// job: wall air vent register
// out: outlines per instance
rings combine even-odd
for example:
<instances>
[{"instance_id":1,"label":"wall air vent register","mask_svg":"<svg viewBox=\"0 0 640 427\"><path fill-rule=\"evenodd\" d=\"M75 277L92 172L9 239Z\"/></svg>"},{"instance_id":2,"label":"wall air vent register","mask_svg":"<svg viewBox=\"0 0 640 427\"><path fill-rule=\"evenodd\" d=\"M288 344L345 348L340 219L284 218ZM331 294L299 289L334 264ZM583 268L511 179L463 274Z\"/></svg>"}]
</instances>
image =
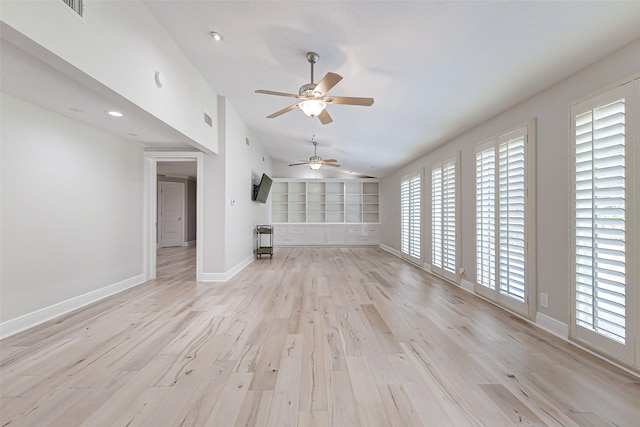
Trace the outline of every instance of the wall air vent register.
<instances>
[{"instance_id":1,"label":"wall air vent register","mask_svg":"<svg viewBox=\"0 0 640 427\"><path fill-rule=\"evenodd\" d=\"M81 0L61 0L80 16L83 16L83 1Z\"/></svg>"}]
</instances>

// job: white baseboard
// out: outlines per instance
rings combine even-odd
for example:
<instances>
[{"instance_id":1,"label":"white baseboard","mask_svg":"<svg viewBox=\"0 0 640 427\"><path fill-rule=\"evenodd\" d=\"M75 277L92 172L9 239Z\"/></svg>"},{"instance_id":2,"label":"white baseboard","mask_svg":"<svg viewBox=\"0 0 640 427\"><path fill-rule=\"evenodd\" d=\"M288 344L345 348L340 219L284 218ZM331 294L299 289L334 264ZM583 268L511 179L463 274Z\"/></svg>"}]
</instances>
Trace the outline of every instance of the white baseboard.
<instances>
[{"instance_id":1,"label":"white baseboard","mask_svg":"<svg viewBox=\"0 0 640 427\"><path fill-rule=\"evenodd\" d=\"M144 282L144 275L141 274L122 281L72 298L35 311L4 322L0 323L0 340L65 314L120 292L138 285Z\"/></svg>"},{"instance_id":2,"label":"white baseboard","mask_svg":"<svg viewBox=\"0 0 640 427\"><path fill-rule=\"evenodd\" d=\"M536 320L535 324L542 329L564 340L568 340L569 334L568 329L568 325L561 322L551 317L537 311L536 316Z\"/></svg>"},{"instance_id":3,"label":"white baseboard","mask_svg":"<svg viewBox=\"0 0 640 427\"><path fill-rule=\"evenodd\" d=\"M250 264L255 261L255 257L252 255L239 263L228 271L224 273L202 273L199 280L203 282L226 282L238 273L243 269Z\"/></svg>"},{"instance_id":4,"label":"white baseboard","mask_svg":"<svg viewBox=\"0 0 640 427\"><path fill-rule=\"evenodd\" d=\"M196 244L196 240L193 240L185 242L182 243L182 247L186 247L195 246Z\"/></svg>"},{"instance_id":5,"label":"white baseboard","mask_svg":"<svg viewBox=\"0 0 640 427\"><path fill-rule=\"evenodd\" d=\"M428 272L431 272L431 264L425 263L423 265L423 269Z\"/></svg>"},{"instance_id":6,"label":"white baseboard","mask_svg":"<svg viewBox=\"0 0 640 427\"><path fill-rule=\"evenodd\" d=\"M467 280L463 279L461 279L460 287L464 290L470 293L475 294L474 285L473 283Z\"/></svg>"},{"instance_id":7,"label":"white baseboard","mask_svg":"<svg viewBox=\"0 0 640 427\"><path fill-rule=\"evenodd\" d=\"M384 244L380 244L379 247L384 250L398 257L401 257L401 252L389 246Z\"/></svg>"}]
</instances>

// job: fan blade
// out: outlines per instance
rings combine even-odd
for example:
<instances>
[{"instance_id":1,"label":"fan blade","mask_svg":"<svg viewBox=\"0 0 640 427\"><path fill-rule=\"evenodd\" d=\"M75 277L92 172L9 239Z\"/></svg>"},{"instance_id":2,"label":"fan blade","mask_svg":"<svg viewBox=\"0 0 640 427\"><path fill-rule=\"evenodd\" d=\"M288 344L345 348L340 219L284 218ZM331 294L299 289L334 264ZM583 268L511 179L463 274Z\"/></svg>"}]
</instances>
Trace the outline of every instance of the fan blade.
<instances>
[{"instance_id":1,"label":"fan blade","mask_svg":"<svg viewBox=\"0 0 640 427\"><path fill-rule=\"evenodd\" d=\"M315 87L314 91L320 92L324 95L325 94L338 83L342 80L343 77L337 74L329 72L323 78Z\"/></svg>"},{"instance_id":2,"label":"fan blade","mask_svg":"<svg viewBox=\"0 0 640 427\"><path fill-rule=\"evenodd\" d=\"M336 167L340 167L340 164L330 163L326 163L328 164L323 164L323 166L329 166Z\"/></svg>"},{"instance_id":3,"label":"fan blade","mask_svg":"<svg viewBox=\"0 0 640 427\"><path fill-rule=\"evenodd\" d=\"M269 118L274 118L279 116L285 113L295 109L299 106L298 105L297 103L274 113L266 117Z\"/></svg>"},{"instance_id":4,"label":"fan blade","mask_svg":"<svg viewBox=\"0 0 640 427\"><path fill-rule=\"evenodd\" d=\"M346 97L329 97L323 101L332 104L358 105L361 106L371 106L374 102L374 98Z\"/></svg>"},{"instance_id":5,"label":"fan blade","mask_svg":"<svg viewBox=\"0 0 640 427\"><path fill-rule=\"evenodd\" d=\"M320 163L326 163L337 162L337 160L335 159L324 159L320 161L322 162Z\"/></svg>"},{"instance_id":6,"label":"fan blade","mask_svg":"<svg viewBox=\"0 0 640 427\"><path fill-rule=\"evenodd\" d=\"M304 165L308 164L310 162L302 162L304 163L299 163L289 164L289 166Z\"/></svg>"},{"instance_id":7,"label":"fan blade","mask_svg":"<svg viewBox=\"0 0 640 427\"><path fill-rule=\"evenodd\" d=\"M273 91L265 90L256 90L255 93L280 96L287 97L295 98L299 98L299 95L286 93Z\"/></svg>"},{"instance_id":8,"label":"fan blade","mask_svg":"<svg viewBox=\"0 0 640 427\"><path fill-rule=\"evenodd\" d=\"M325 125L331 123L333 120L325 108L321 113L317 116L323 125Z\"/></svg>"}]
</instances>

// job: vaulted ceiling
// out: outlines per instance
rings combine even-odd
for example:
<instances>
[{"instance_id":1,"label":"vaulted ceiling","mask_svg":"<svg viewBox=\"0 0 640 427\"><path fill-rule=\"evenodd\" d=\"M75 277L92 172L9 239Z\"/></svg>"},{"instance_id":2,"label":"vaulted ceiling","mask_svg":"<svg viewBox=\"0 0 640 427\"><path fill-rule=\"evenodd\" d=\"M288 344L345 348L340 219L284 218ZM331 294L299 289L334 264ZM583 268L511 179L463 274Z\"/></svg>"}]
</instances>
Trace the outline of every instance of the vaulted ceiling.
<instances>
[{"instance_id":1,"label":"vaulted ceiling","mask_svg":"<svg viewBox=\"0 0 640 427\"><path fill-rule=\"evenodd\" d=\"M630 42L640 37L640 2L578 1L471 1L191 1L170 0L144 2L218 94L225 95L272 158L289 162L308 158L312 153L311 136L316 135L320 156L339 159L343 170L379 178L572 74ZM329 92L335 96L373 97L376 101L371 107L336 105L327 106L334 121L326 126L296 109L272 120L265 117L293 103L296 99L255 94L256 88L293 93L310 81L310 68L305 55L310 50L321 55L315 69L316 82L329 71L340 74L344 79ZM36 70L48 66L25 58L7 63L7 50L3 42L3 89L44 105L56 92L49 88L44 95L19 77L29 73L31 82L38 81ZM140 112L131 111L152 138L142 143L180 146L178 135ZM108 88L94 88L90 93L76 94L68 86L60 92L78 97L78 103L110 98ZM52 85L73 84L60 73L49 76ZM214 41L209 31L217 31L225 37L222 42ZM127 128L116 131L130 138ZM108 129L110 124L88 123Z\"/></svg>"},{"instance_id":2,"label":"vaulted ceiling","mask_svg":"<svg viewBox=\"0 0 640 427\"><path fill-rule=\"evenodd\" d=\"M311 136L316 133L321 155L339 159L345 169L373 176L382 176L570 75L640 36L640 2L555 2L485 1L463 2L441 1L300 1L161 1L148 1L148 6L186 54L219 93L228 98L272 157L288 162L308 158L312 151ZM376 103L372 107L329 105L328 110L335 122L325 125L295 110L273 119L265 117L297 101L293 99L253 93L258 88L297 94L299 88L310 81L310 68L305 56L307 51L315 51L321 56L315 68L316 82L329 71L340 74L344 79L330 91L331 95L374 97ZM223 34L224 42L216 43L208 34L213 30Z\"/></svg>"}]
</instances>

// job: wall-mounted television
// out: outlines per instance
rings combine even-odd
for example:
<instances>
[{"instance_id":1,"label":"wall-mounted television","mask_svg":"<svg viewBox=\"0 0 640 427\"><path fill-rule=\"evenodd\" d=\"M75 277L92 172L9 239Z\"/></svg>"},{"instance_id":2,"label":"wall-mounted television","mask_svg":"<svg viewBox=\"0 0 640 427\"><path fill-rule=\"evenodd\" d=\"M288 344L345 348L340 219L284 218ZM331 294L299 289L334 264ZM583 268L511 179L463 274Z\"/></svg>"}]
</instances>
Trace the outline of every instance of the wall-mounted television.
<instances>
[{"instance_id":1,"label":"wall-mounted television","mask_svg":"<svg viewBox=\"0 0 640 427\"><path fill-rule=\"evenodd\" d=\"M263 174L260 181L259 185L254 185L253 188L252 200L261 203L266 203L273 180L265 174Z\"/></svg>"}]
</instances>

